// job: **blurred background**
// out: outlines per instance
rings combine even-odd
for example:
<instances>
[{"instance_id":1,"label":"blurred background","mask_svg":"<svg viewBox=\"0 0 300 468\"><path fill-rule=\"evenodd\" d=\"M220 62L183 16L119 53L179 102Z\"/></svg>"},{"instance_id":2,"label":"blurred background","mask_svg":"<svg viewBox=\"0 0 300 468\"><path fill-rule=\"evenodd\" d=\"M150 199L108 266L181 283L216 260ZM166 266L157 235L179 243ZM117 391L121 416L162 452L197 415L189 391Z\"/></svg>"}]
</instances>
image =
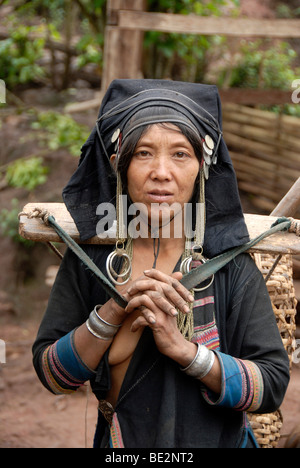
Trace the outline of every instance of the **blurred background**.
<instances>
[{"instance_id":1,"label":"blurred background","mask_svg":"<svg viewBox=\"0 0 300 468\"><path fill-rule=\"evenodd\" d=\"M224 133L237 174L244 212L269 215L300 175L300 34L287 37L249 35L213 34L204 35L165 31L135 29L133 24L128 35L110 36L118 22L118 8L153 13L180 14L186 25L193 16L227 19L229 31L231 19L242 18L255 20L265 19L300 20L300 0L204 0L200 1L180 0L117 1L89 0L0 0L0 79L5 83L6 93L0 92L0 209L0 338L6 342L6 365L0 367L0 447L21 447L90 446L95 416L92 398L83 391L73 398L75 405L64 397L53 397L40 387L32 370L30 349L45 308L60 260L43 244L26 241L18 235L18 214L27 202L62 202L61 192L78 165L81 147L95 124L102 96L111 77L121 77L114 57L121 46L124 62L134 59L134 63L126 73L135 73L131 78L158 78L215 84L219 87L223 103ZM300 400L292 393L286 412L290 429L300 411ZM296 257L294 271L296 292L299 297L299 261ZM63 254L64 246L56 245ZM300 218L299 209L294 217Z\"/></svg>"}]
</instances>

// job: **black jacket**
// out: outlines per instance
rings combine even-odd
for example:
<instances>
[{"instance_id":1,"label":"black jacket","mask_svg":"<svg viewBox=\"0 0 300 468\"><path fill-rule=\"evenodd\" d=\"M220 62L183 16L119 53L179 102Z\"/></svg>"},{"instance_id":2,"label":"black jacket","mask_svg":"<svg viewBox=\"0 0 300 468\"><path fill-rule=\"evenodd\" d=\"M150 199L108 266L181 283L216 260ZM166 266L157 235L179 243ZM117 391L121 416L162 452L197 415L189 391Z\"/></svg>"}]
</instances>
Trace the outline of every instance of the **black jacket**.
<instances>
[{"instance_id":1,"label":"black jacket","mask_svg":"<svg viewBox=\"0 0 300 468\"><path fill-rule=\"evenodd\" d=\"M150 329L146 328L135 351L124 380L115 410L120 424L125 447L161 448L166 447L235 447L243 444L246 427L245 412L217 405L210 405L203 395L203 387L201 383L185 375L176 363L158 352ZM258 413L272 412L280 406L289 381L289 362L280 337L268 293L261 274L250 257L246 254L237 258L216 274L214 284L195 298L199 301L208 296L215 299L194 311L195 329L215 318L218 334L218 352L255 363L260 369L263 379L263 396ZM47 386L42 367L42 356L45 348L84 322L96 304L103 304L108 299L97 281L71 252L67 251L51 294L47 310L42 322L33 350L35 368L42 382ZM107 357L107 351L90 383L97 399L103 399L110 386L110 374ZM84 246L87 253L104 272L106 258L112 247L106 246ZM107 424L100 414L94 446L104 447L108 444L109 434Z\"/></svg>"}]
</instances>

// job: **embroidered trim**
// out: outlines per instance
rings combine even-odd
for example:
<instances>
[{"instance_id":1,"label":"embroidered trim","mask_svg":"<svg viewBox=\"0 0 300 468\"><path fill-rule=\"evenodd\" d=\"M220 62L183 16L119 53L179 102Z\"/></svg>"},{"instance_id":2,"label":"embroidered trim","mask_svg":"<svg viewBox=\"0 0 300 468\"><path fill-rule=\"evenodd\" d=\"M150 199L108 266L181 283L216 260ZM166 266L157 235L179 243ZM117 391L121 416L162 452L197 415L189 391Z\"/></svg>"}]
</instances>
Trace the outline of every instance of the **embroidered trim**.
<instances>
[{"instance_id":1,"label":"embroidered trim","mask_svg":"<svg viewBox=\"0 0 300 468\"><path fill-rule=\"evenodd\" d=\"M81 386L86 382L82 381L75 378L70 374L66 370L61 364L57 354L56 343L47 347L43 354L42 359L42 369L46 380L48 385L52 391L56 394L70 394L74 392Z\"/></svg>"},{"instance_id":2,"label":"embroidered trim","mask_svg":"<svg viewBox=\"0 0 300 468\"><path fill-rule=\"evenodd\" d=\"M49 356L51 348L51 346L49 346L44 352L42 358L42 367L44 375L44 376L49 387L52 391L53 393L58 394L67 394L72 393L75 391L73 390L69 390L64 388L60 386L51 371L51 367L49 364Z\"/></svg>"},{"instance_id":3,"label":"embroidered trim","mask_svg":"<svg viewBox=\"0 0 300 468\"><path fill-rule=\"evenodd\" d=\"M213 350L220 350L220 342L218 329L216 323L214 309L215 297L212 295L198 299L196 299L194 303L194 319L196 323L201 324L195 326L194 330L194 334L191 341L197 344L205 345L208 349ZM200 309L209 305L213 306L203 310ZM206 317L207 323L202 323L205 319Z\"/></svg>"},{"instance_id":4,"label":"embroidered trim","mask_svg":"<svg viewBox=\"0 0 300 468\"><path fill-rule=\"evenodd\" d=\"M215 319L212 322L201 326L195 327L193 337L191 341L195 343L205 345L208 349L213 350L220 350L220 342L219 335Z\"/></svg>"},{"instance_id":5,"label":"embroidered trim","mask_svg":"<svg viewBox=\"0 0 300 468\"><path fill-rule=\"evenodd\" d=\"M198 307L201 307L208 304L213 304L215 303L214 298L214 296L208 296L194 301L194 309Z\"/></svg>"},{"instance_id":6,"label":"embroidered trim","mask_svg":"<svg viewBox=\"0 0 300 468\"><path fill-rule=\"evenodd\" d=\"M264 389L262 376L258 367L255 363L248 361L244 361L222 353L216 352L221 365L222 379L222 387L220 396L216 395L205 387L202 391L203 396L208 403L212 405L232 408L238 411L254 411L258 410L262 402Z\"/></svg>"},{"instance_id":7,"label":"embroidered trim","mask_svg":"<svg viewBox=\"0 0 300 468\"><path fill-rule=\"evenodd\" d=\"M67 385L75 386L79 386L83 383L82 381L77 379L70 374L62 365L59 359L57 351L57 342L52 345L50 351L49 349L49 353L50 363L51 367L60 380Z\"/></svg>"},{"instance_id":8,"label":"embroidered trim","mask_svg":"<svg viewBox=\"0 0 300 468\"><path fill-rule=\"evenodd\" d=\"M262 403L263 396L264 392L264 385L262 376L261 372L259 368L255 363L248 361L243 361L243 363L247 366L248 370L248 375L251 376L252 383L253 387L253 394L252 401L247 411L252 412L258 410Z\"/></svg>"},{"instance_id":9,"label":"embroidered trim","mask_svg":"<svg viewBox=\"0 0 300 468\"><path fill-rule=\"evenodd\" d=\"M236 410L243 411L249 404L252 400L253 396L253 387L250 381L250 386L247 378L247 374L246 372L247 370L244 365L244 361L243 361L239 359L233 358L234 359L237 366L238 366L241 377L241 396L240 400L234 407Z\"/></svg>"},{"instance_id":10,"label":"embroidered trim","mask_svg":"<svg viewBox=\"0 0 300 468\"><path fill-rule=\"evenodd\" d=\"M120 424L116 413L114 413L110 430L111 440L110 439L111 447L114 448L124 448L124 444L123 440L122 435Z\"/></svg>"}]
</instances>

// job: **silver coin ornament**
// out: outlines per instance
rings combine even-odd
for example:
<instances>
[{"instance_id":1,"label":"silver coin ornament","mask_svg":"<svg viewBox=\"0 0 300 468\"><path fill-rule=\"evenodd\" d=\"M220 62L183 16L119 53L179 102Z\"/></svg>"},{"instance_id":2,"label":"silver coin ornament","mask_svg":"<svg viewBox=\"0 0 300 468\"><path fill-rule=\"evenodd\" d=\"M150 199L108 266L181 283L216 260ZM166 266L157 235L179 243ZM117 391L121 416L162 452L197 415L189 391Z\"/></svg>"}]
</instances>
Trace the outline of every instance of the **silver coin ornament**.
<instances>
[{"instance_id":1,"label":"silver coin ornament","mask_svg":"<svg viewBox=\"0 0 300 468\"><path fill-rule=\"evenodd\" d=\"M121 131L120 130L119 128L115 130L112 136L111 141L113 143L115 143L117 140L119 136Z\"/></svg>"},{"instance_id":2,"label":"silver coin ornament","mask_svg":"<svg viewBox=\"0 0 300 468\"><path fill-rule=\"evenodd\" d=\"M205 142L207 146L210 150L213 150L215 146L213 139L208 135L206 135L205 138Z\"/></svg>"},{"instance_id":3,"label":"silver coin ornament","mask_svg":"<svg viewBox=\"0 0 300 468\"><path fill-rule=\"evenodd\" d=\"M204 175L206 180L208 180L209 176L209 169L212 164L216 164L217 160L217 155L216 153L214 154L215 143L210 135L206 135L203 140L203 160L204 158L203 167Z\"/></svg>"}]
</instances>

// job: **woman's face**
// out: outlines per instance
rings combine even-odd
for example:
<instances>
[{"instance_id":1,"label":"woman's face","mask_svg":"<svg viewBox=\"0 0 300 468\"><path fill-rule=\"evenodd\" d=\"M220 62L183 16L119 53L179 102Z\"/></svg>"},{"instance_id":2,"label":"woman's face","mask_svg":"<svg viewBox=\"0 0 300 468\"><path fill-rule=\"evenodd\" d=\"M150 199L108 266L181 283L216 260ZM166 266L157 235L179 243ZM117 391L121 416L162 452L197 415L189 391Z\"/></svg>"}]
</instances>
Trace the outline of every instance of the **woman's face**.
<instances>
[{"instance_id":1,"label":"woman's face","mask_svg":"<svg viewBox=\"0 0 300 468\"><path fill-rule=\"evenodd\" d=\"M154 124L143 134L136 147L128 169L127 176L128 190L131 200L135 203L142 203L147 208L148 220L152 214L152 221L155 214L162 222L164 210L167 212L169 207L174 203L183 210L184 204L189 202L192 197L196 180L199 173L199 162L191 144L175 125L169 124L163 126ZM164 204L159 209L158 205Z\"/></svg>"}]
</instances>

